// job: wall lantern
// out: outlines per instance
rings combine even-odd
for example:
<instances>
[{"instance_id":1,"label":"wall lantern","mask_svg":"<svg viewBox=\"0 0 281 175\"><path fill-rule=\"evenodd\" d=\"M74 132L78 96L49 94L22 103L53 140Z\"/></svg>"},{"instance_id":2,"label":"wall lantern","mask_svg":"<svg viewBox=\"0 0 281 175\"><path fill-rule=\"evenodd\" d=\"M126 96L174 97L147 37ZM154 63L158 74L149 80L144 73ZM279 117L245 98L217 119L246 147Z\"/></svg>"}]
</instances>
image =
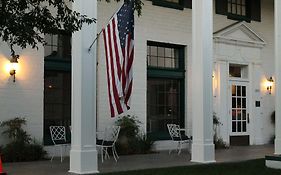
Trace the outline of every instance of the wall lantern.
<instances>
[{"instance_id":1,"label":"wall lantern","mask_svg":"<svg viewBox=\"0 0 281 175\"><path fill-rule=\"evenodd\" d=\"M10 70L9 71L11 76L13 76L13 82L15 82L15 78L16 72L18 69L18 63L19 55L12 55L12 57L10 61L10 67L9 65Z\"/></svg>"},{"instance_id":2,"label":"wall lantern","mask_svg":"<svg viewBox=\"0 0 281 175\"><path fill-rule=\"evenodd\" d=\"M274 81L271 76L269 79L267 79L266 85L268 93L271 94L271 92Z\"/></svg>"}]
</instances>

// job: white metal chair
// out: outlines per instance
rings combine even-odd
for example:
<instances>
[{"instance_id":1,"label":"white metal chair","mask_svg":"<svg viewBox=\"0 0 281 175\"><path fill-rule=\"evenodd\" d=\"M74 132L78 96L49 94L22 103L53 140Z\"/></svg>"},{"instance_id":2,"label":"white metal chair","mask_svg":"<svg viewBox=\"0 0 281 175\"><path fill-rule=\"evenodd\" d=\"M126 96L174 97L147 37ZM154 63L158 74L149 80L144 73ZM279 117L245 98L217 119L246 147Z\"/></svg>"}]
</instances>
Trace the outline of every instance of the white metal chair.
<instances>
[{"instance_id":1,"label":"white metal chair","mask_svg":"<svg viewBox=\"0 0 281 175\"><path fill-rule=\"evenodd\" d=\"M191 137L185 136L187 135L182 135L180 131L182 130L179 125L175 124L167 124L167 127L171 138L173 142L176 142L177 144L178 156L181 152L182 146L182 144L189 143L189 148L191 148ZM172 149L170 149L169 151L169 155L171 153ZM190 151L189 152L190 154Z\"/></svg>"},{"instance_id":2,"label":"white metal chair","mask_svg":"<svg viewBox=\"0 0 281 175\"><path fill-rule=\"evenodd\" d=\"M66 130L64 126L51 126L50 125L49 130L50 128L51 138L53 142L55 147L59 147L60 148L61 162L63 161L63 149L64 147L64 152L66 151L66 147L70 144L66 142ZM53 160L54 154L54 152L51 158L51 162Z\"/></svg>"},{"instance_id":3,"label":"white metal chair","mask_svg":"<svg viewBox=\"0 0 281 175\"><path fill-rule=\"evenodd\" d=\"M117 160L119 157L116 151L115 144L118 138L118 137L120 130L120 126L110 126L105 128L104 135L102 139L98 139L97 142L97 147L99 147L101 148L101 152L102 162L104 161L103 156L104 153L105 159L110 158L108 152L108 148L110 148L112 149L112 153L115 160L117 163Z\"/></svg>"}]
</instances>

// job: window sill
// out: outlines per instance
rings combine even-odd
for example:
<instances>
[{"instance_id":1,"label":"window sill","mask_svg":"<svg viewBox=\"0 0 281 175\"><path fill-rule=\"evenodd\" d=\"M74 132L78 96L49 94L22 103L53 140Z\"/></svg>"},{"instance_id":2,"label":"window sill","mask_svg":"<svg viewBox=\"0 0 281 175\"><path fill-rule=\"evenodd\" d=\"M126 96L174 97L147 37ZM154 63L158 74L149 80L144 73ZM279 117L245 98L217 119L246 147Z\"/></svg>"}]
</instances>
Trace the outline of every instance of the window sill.
<instances>
[{"instance_id":1,"label":"window sill","mask_svg":"<svg viewBox=\"0 0 281 175\"><path fill-rule=\"evenodd\" d=\"M232 14L227 14L227 18L233 20L241 21L245 21L249 23L251 22L251 18L247 16L244 16Z\"/></svg>"},{"instance_id":2,"label":"window sill","mask_svg":"<svg viewBox=\"0 0 281 175\"><path fill-rule=\"evenodd\" d=\"M169 2L162 0L152 0L152 5L154 5L164 7L171 8L179 10L183 10L184 8L182 4L178 3Z\"/></svg>"}]
</instances>

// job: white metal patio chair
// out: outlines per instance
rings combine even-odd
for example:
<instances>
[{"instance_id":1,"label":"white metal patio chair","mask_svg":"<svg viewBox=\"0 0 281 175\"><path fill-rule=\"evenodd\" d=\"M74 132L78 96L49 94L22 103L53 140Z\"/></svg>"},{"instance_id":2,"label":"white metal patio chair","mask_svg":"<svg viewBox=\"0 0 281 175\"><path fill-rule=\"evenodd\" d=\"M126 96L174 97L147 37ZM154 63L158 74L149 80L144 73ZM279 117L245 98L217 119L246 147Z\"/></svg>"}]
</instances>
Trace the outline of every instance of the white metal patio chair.
<instances>
[{"instance_id":1,"label":"white metal patio chair","mask_svg":"<svg viewBox=\"0 0 281 175\"><path fill-rule=\"evenodd\" d=\"M181 134L181 132L179 132L183 129L180 129L180 126L176 124L167 124L167 127L171 138L173 142L176 142L177 144L178 156L181 153L182 145L188 143L189 143L189 147L191 150L191 144L192 140L191 137L189 137L185 135ZM170 149L169 151L169 155L171 153L172 149ZM190 149L189 152L190 153L191 153Z\"/></svg>"},{"instance_id":2,"label":"white metal patio chair","mask_svg":"<svg viewBox=\"0 0 281 175\"><path fill-rule=\"evenodd\" d=\"M49 130L50 128L51 138L55 147L59 147L60 149L61 163L63 160L63 148L64 150L64 154L66 150L66 148L69 144L70 146L70 144L66 142L66 130L64 126L51 126L50 125ZM54 152L51 158L51 162L53 160L54 154Z\"/></svg>"},{"instance_id":3,"label":"white metal patio chair","mask_svg":"<svg viewBox=\"0 0 281 175\"><path fill-rule=\"evenodd\" d=\"M116 141L117 141L120 130L120 126L110 126L105 128L104 135L102 139L98 139L97 142L97 147L100 147L101 151L102 162L103 162L105 157L105 159L109 158L107 159L111 158L109 157L108 148L110 148L112 149L112 153L115 160L117 163L117 160L119 157L116 150L115 145Z\"/></svg>"}]
</instances>

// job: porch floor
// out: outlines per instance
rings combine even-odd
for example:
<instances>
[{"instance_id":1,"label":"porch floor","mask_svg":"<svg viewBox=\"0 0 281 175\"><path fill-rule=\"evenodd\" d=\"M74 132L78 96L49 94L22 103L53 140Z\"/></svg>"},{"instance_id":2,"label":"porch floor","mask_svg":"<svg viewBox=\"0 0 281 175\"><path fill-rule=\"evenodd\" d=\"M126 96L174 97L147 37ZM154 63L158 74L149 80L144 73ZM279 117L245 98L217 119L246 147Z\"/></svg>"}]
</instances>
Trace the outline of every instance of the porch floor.
<instances>
[{"instance_id":1,"label":"porch floor","mask_svg":"<svg viewBox=\"0 0 281 175\"><path fill-rule=\"evenodd\" d=\"M168 151L161 151L153 154L137 155L120 156L120 158L116 164L113 158L106 160L102 164L99 156L99 163L98 167L100 172L113 172L133 170L155 168L192 165L196 163L190 162L190 156L187 151L188 150L183 150L181 154L177 155L175 151L169 155ZM66 175L69 169L69 158L64 159L63 163L60 163L60 158L55 158L52 163L49 161L23 162L24 163L4 163L3 166L4 170L9 174L14 175L48 175L52 174L61 175ZM215 154L217 162L232 162L248 160L252 159L263 158L267 155L272 155L274 150L274 145L263 145L261 146L252 146L236 147L232 147L228 149L224 149L216 150L216 154Z\"/></svg>"}]
</instances>

